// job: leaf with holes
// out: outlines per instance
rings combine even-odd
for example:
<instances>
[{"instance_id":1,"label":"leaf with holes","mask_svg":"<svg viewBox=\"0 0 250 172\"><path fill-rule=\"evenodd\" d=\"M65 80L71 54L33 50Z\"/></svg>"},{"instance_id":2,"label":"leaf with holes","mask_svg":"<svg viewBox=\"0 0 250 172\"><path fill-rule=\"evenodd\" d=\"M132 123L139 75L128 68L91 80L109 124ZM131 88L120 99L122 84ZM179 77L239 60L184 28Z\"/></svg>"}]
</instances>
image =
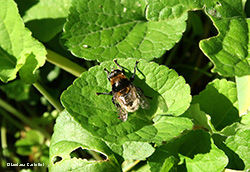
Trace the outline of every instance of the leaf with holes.
<instances>
[{"instance_id":1,"label":"leaf with holes","mask_svg":"<svg viewBox=\"0 0 250 172\"><path fill-rule=\"evenodd\" d=\"M145 17L145 12L146 4L144 0L131 1L99 0L73 0L67 22L65 25L63 38L66 40L66 45L74 55L85 59L103 61L119 58L134 57L132 58L151 60L156 57L160 57L165 51L171 49L181 38L182 34L185 30L186 26L185 20L187 19L187 13L174 20L154 21L147 21Z\"/></svg>"},{"instance_id":2,"label":"leaf with holes","mask_svg":"<svg viewBox=\"0 0 250 172\"><path fill-rule=\"evenodd\" d=\"M232 124L240 120L238 109L237 92L235 83L230 81L226 81L225 79L219 80L217 79L212 82L208 84L205 90L201 92L198 96L194 96L192 103L192 105L196 103L200 105L200 110L211 116L211 121L213 125L216 130L220 130L227 126Z\"/></svg>"},{"instance_id":3,"label":"leaf with holes","mask_svg":"<svg viewBox=\"0 0 250 172\"><path fill-rule=\"evenodd\" d=\"M17 5L13 1L7 0L2 0L0 8L0 62L1 60L0 67L0 78L3 82L7 82L16 78L16 75L18 71L21 79L27 83L31 83L35 82L35 78L34 74L36 69L40 67L45 63L45 59L46 51L43 45L31 37L31 32L25 28L22 20L18 13Z\"/></svg>"},{"instance_id":4,"label":"leaf with holes","mask_svg":"<svg viewBox=\"0 0 250 172\"><path fill-rule=\"evenodd\" d=\"M91 135L89 132L82 128L80 124L77 122L65 111L58 117L54 129L54 133L51 141L50 148L50 163L51 163L49 167L51 172L64 171L90 171L107 172L107 171L114 172L118 172L122 170L116 159L114 155L107 145L100 139ZM79 148L89 150L99 153L105 156L105 158L103 161L102 159L93 161L89 161L83 157L77 158L72 158L70 153Z\"/></svg>"},{"instance_id":5,"label":"leaf with holes","mask_svg":"<svg viewBox=\"0 0 250 172\"><path fill-rule=\"evenodd\" d=\"M160 66L154 62L149 63L142 59L137 66L136 76L133 83L141 88L146 96L152 97L152 100L148 99L151 107L149 110L140 109L134 113L129 113L128 121L124 122L117 118L118 116L116 109L111 100L112 96L108 95L102 95L96 96L96 92L111 92L111 85L107 78L107 75L103 68L111 69L111 68L116 67L113 61L102 62L100 66L91 67L88 72L84 72L81 77L75 80L74 84L67 89L61 96L61 101L67 110L83 127L94 135L101 137L105 140L121 144L129 140L133 141L140 140L135 132L139 131L142 127L152 126L151 131L156 131L155 126L152 125L152 119L163 114L171 114L175 116L181 115L188 107L191 100L190 92L190 88L182 77L178 76L174 70L171 70L164 66ZM118 59L118 63L125 69L126 74L128 77L132 76L132 72L135 64L135 59ZM181 120L176 119L169 122L169 126L174 125L178 128L170 127L176 130L175 134L180 132L192 126L190 121L186 121L184 126L178 124L185 122L179 118ZM167 124L167 118L162 118L165 120L165 124ZM158 127L163 127L160 122Z\"/></svg>"}]
</instances>

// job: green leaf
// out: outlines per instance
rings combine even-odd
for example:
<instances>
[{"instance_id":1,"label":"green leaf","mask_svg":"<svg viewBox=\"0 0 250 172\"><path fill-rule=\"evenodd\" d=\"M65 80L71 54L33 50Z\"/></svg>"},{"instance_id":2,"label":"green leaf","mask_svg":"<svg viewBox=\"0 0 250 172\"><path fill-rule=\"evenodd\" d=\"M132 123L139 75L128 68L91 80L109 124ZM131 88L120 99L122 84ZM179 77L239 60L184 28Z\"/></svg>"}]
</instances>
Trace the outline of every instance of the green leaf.
<instances>
[{"instance_id":1,"label":"green leaf","mask_svg":"<svg viewBox=\"0 0 250 172\"><path fill-rule=\"evenodd\" d=\"M131 135L128 135L129 138L133 138L137 140L145 141L149 141L160 142L170 140L179 135L185 130L192 129L193 125L193 124L190 119L178 117L164 116L160 116L158 120L154 120L154 124L152 125L146 126L141 129L140 130L130 134Z\"/></svg>"},{"instance_id":2,"label":"green leaf","mask_svg":"<svg viewBox=\"0 0 250 172\"><path fill-rule=\"evenodd\" d=\"M250 98L249 100L250 94L250 75L242 77L236 77L237 93L239 104L239 112L240 116L244 114L246 114L248 109L250 110Z\"/></svg>"},{"instance_id":3,"label":"green leaf","mask_svg":"<svg viewBox=\"0 0 250 172\"><path fill-rule=\"evenodd\" d=\"M226 146L225 141L227 137L220 134L216 134L218 133L212 135L213 139L214 142L216 146L224 152L228 158L228 163L226 168L231 169L243 170L244 168L244 164L243 162L235 152ZM232 130L237 126L235 126L232 125Z\"/></svg>"},{"instance_id":4,"label":"green leaf","mask_svg":"<svg viewBox=\"0 0 250 172\"><path fill-rule=\"evenodd\" d=\"M245 128L238 131L237 132L235 135L227 138L225 144L232 150L239 155L239 156L243 161L245 165L245 170L249 170L250 168L250 158L249 160L250 154L250 130L249 128Z\"/></svg>"},{"instance_id":5,"label":"green leaf","mask_svg":"<svg viewBox=\"0 0 250 172\"><path fill-rule=\"evenodd\" d=\"M94 135L101 137L105 140L121 144L128 140L133 141L139 138L134 133L144 127L149 127L153 128L151 119L159 115L166 114L171 114L177 116L182 114L188 107L191 99L189 86L185 82L183 78L178 76L176 72L165 67L152 62L151 63L141 60L137 66L137 70L135 79L133 83L141 88L146 96L152 97L152 100L148 99L151 107L149 110L144 110L140 109L134 113L129 114L128 121L124 122L117 118L118 116L117 111L111 100L112 96L106 95L102 95L96 96L96 92L111 92L111 86L107 78L107 75L103 68L111 69L111 68L116 67L114 62L108 61L100 64L102 65L90 68L88 72L84 72L81 77L75 80L73 85L68 88L61 96L61 101L67 110L75 119L81 123L82 127L89 131ZM118 59L118 63L124 68L128 77L132 76L132 72L135 64L135 59ZM176 129L177 133L184 128L189 128L191 124L190 120L183 120L188 123L183 127L178 124L178 117L175 121L181 129ZM159 127L161 127L161 123L159 123ZM131 137L128 136L132 133Z\"/></svg>"},{"instance_id":6,"label":"green leaf","mask_svg":"<svg viewBox=\"0 0 250 172\"><path fill-rule=\"evenodd\" d=\"M240 122L236 122L231 125L226 127L222 130L221 130L220 134L224 134L223 135L228 137L231 136L235 135L237 132L239 130L243 128L246 128L246 125L244 124L238 123Z\"/></svg>"},{"instance_id":7,"label":"green leaf","mask_svg":"<svg viewBox=\"0 0 250 172\"><path fill-rule=\"evenodd\" d=\"M161 170L166 167L168 171L175 170L181 158L186 161L186 168L192 170L192 164L195 163L198 167L204 165L204 162L201 162L205 159L209 161L213 162L207 170L212 169L223 169L227 164L227 159L225 155L222 151L215 147L211 141L210 135L208 133L201 130L192 130L177 138L172 140L164 145L157 148L153 155L149 158L148 162L151 168L149 169L153 172L163 171ZM219 161L214 162L213 158L214 159L218 159ZM168 164L165 163L168 162Z\"/></svg>"},{"instance_id":8,"label":"green leaf","mask_svg":"<svg viewBox=\"0 0 250 172\"><path fill-rule=\"evenodd\" d=\"M215 131L214 126L212 125L210 116L205 113L206 112L201 111L198 103L196 104L191 104L191 105L187 111L181 116L183 116L187 117L193 120L194 124L198 127L201 126L205 128L210 131Z\"/></svg>"},{"instance_id":9,"label":"green leaf","mask_svg":"<svg viewBox=\"0 0 250 172\"><path fill-rule=\"evenodd\" d=\"M107 172L105 171L116 172L121 171L121 168L116 159L114 155L107 145L100 139L91 135L89 132L82 128L80 124L73 119L67 112L63 112L57 119L54 130L54 133L52 137L50 148L50 171L90 171ZM71 152L80 147L83 149L91 150L102 153L107 159L103 161L104 160L94 161L89 161L85 159L77 158L73 158L70 156Z\"/></svg>"},{"instance_id":10,"label":"green leaf","mask_svg":"<svg viewBox=\"0 0 250 172\"><path fill-rule=\"evenodd\" d=\"M159 0L148 0L148 6L146 16L148 20L157 21L173 19L178 18L184 13L185 13L189 10L196 9L200 9L203 7L204 3L203 1L195 1L191 0L183 1Z\"/></svg>"},{"instance_id":11,"label":"green leaf","mask_svg":"<svg viewBox=\"0 0 250 172\"><path fill-rule=\"evenodd\" d=\"M17 71L20 71L20 75L21 79L27 83L31 83L35 82L35 78L34 74L36 69L43 65L45 63L45 59L46 51L43 45L31 37L31 32L25 28L21 18L20 17L16 5L13 1L9 0L2 0L0 8L0 45L0 78L3 82L7 82L16 78Z\"/></svg>"},{"instance_id":12,"label":"green leaf","mask_svg":"<svg viewBox=\"0 0 250 172\"><path fill-rule=\"evenodd\" d=\"M46 42L53 38L56 34L62 31L63 26L66 21L66 16L67 18L69 8L71 4L71 0L40 0L39 2L26 11L24 16L23 17L24 22L25 22L27 27L32 31L33 36L41 41Z\"/></svg>"},{"instance_id":13,"label":"green leaf","mask_svg":"<svg viewBox=\"0 0 250 172\"><path fill-rule=\"evenodd\" d=\"M26 84L21 80L15 80L7 84L1 85L0 84L0 89L6 93L8 97L16 100L17 101L27 100L31 97L29 95L30 93L31 85Z\"/></svg>"},{"instance_id":14,"label":"green leaf","mask_svg":"<svg viewBox=\"0 0 250 172\"><path fill-rule=\"evenodd\" d=\"M85 59L103 61L119 58L134 57L132 58L151 60L156 57L160 57L165 51L171 49L175 43L179 41L186 27L185 21L187 18L187 13L174 20L154 21L147 21L145 17L145 11L146 5L144 0L130 1L121 1L109 0L105 1L99 0L73 0L68 19L65 25L63 38L66 40L66 45L74 55Z\"/></svg>"},{"instance_id":15,"label":"green leaf","mask_svg":"<svg viewBox=\"0 0 250 172\"><path fill-rule=\"evenodd\" d=\"M148 0L147 17L148 20L159 21L172 19L180 17L184 13L191 10L197 10L203 8L206 13L212 20L219 33L217 36L200 41L200 48L209 59L213 62L215 66L212 72L217 72L221 75L226 76L241 76L250 74L250 57L248 54L249 50L249 28L250 24L249 19L246 19L244 12L245 1L223 1L211 0L195 1L189 0L185 1L181 1L160 0L160 2L157 0Z\"/></svg>"},{"instance_id":16,"label":"green leaf","mask_svg":"<svg viewBox=\"0 0 250 172\"><path fill-rule=\"evenodd\" d=\"M33 130L31 130L26 133L25 138L22 138L16 141L15 145L17 150L17 153L21 155L26 156L32 153L32 149L33 151L35 146L38 150L43 143L44 141L44 136L39 131Z\"/></svg>"},{"instance_id":17,"label":"green leaf","mask_svg":"<svg viewBox=\"0 0 250 172\"><path fill-rule=\"evenodd\" d=\"M241 120L241 124L242 123L246 125L250 125L250 111L248 111L247 114L243 115Z\"/></svg>"},{"instance_id":18,"label":"green leaf","mask_svg":"<svg viewBox=\"0 0 250 172\"><path fill-rule=\"evenodd\" d=\"M231 2L223 1L206 1L206 13L212 20L219 33L217 36L204 40L200 41L200 48L208 57L214 64L215 66L212 71L217 72L221 75L226 76L241 76L250 74L250 66L249 45L249 32L250 20L246 19L243 8L244 6L242 1L229 1Z\"/></svg>"},{"instance_id":19,"label":"green leaf","mask_svg":"<svg viewBox=\"0 0 250 172\"><path fill-rule=\"evenodd\" d=\"M122 145L123 149L123 156L124 160L132 160L130 159L139 160L143 160L148 157L153 153L155 149L148 143L144 142L126 142Z\"/></svg>"},{"instance_id":20,"label":"green leaf","mask_svg":"<svg viewBox=\"0 0 250 172\"><path fill-rule=\"evenodd\" d=\"M212 143L210 152L209 152L205 154L199 154L195 155L193 159L187 157L186 159L186 163L187 171L190 172L195 172L199 171L206 172L212 172L210 171L217 172L221 172L226 166L228 162L228 158L227 157L222 150L219 149L213 144Z\"/></svg>"},{"instance_id":21,"label":"green leaf","mask_svg":"<svg viewBox=\"0 0 250 172\"><path fill-rule=\"evenodd\" d=\"M156 154L150 157L148 161L149 167L150 165L150 171L153 172L163 172L176 171L176 163L178 162L177 158L173 156L166 151L164 150L159 150L161 149L157 150Z\"/></svg>"},{"instance_id":22,"label":"green leaf","mask_svg":"<svg viewBox=\"0 0 250 172\"><path fill-rule=\"evenodd\" d=\"M198 103L200 106L201 111L202 111L211 116L211 121L216 130L220 130L229 125L240 120L238 110L237 94L236 85L234 82L226 81L225 79L219 80L217 79L212 82L208 84L205 90L201 92L198 96L194 96L192 103L193 104Z\"/></svg>"},{"instance_id":23,"label":"green leaf","mask_svg":"<svg viewBox=\"0 0 250 172\"><path fill-rule=\"evenodd\" d=\"M151 172L150 169L149 165L147 164L144 165L135 171L138 172Z\"/></svg>"}]
</instances>

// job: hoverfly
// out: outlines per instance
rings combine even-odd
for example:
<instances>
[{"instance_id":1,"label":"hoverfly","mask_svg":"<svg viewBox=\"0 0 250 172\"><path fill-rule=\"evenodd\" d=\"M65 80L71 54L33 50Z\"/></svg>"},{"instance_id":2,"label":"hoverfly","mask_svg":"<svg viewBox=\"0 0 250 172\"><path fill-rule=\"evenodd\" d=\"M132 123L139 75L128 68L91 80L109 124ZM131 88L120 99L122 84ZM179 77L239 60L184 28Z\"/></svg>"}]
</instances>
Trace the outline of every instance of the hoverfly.
<instances>
[{"instance_id":1,"label":"hoverfly","mask_svg":"<svg viewBox=\"0 0 250 172\"><path fill-rule=\"evenodd\" d=\"M113 69L110 73L105 67L104 70L106 71L108 80L110 81L113 90L108 93L104 92L100 93L96 93L96 95L104 94L107 95L113 95L112 100L112 102L115 106L117 110L119 115L119 119L120 119L125 122L126 121L128 116L128 112L134 112L139 109L140 105L142 109L149 109L150 107L149 103L148 102L141 89L135 86L132 82L133 81L135 77L136 69L138 62L137 60L134 68L134 72L131 78L128 79L125 75L125 71L124 70L117 62L117 60L114 60L115 64L121 69Z\"/></svg>"}]
</instances>

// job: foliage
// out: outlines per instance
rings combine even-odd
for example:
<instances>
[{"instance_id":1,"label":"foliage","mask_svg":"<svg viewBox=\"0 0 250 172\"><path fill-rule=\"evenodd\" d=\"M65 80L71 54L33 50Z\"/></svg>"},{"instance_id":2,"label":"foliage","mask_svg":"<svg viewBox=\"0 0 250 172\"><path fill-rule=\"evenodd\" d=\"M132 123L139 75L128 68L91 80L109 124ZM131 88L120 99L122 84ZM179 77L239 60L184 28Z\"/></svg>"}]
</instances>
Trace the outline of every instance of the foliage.
<instances>
[{"instance_id":1,"label":"foliage","mask_svg":"<svg viewBox=\"0 0 250 172\"><path fill-rule=\"evenodd\" d=\"M24 2L20 0L2 0L0 8L0 80L0 93L1 144L2 146L0 171L72 171L149 171L153 172L196 171L250 170L250 111L250 80L249 33L250 23L248 18L250 6L250 2L227 0L222 1L208 0L195 1L159 0L74 0L70 1L48 0L30 0ZM140 109L133 113L129 113L127 122L122 122L118 117L117 110L111 100L111 95L96 95L95 92L110 92L112 87L103 68L109 71L117 67L113 61L115 59L123 67L128 78L134 74L134 64L138 61L135 78L133 84L142 90L150 105L150 109ZM8 164L26 164L22 166L8 166ZM41 163L42 167L34 165Z\"/></svg>"}]
</instances>

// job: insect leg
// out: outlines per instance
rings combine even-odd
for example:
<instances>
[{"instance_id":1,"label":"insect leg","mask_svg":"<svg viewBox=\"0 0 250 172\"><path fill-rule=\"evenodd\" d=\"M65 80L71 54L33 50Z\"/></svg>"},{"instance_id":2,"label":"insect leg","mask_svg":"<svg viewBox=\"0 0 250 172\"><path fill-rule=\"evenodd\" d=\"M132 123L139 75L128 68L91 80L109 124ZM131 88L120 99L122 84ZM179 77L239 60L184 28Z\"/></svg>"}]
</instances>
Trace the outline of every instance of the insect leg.
<instances>
[{"instance_id":1,"label":"insect leg","mask_svg":"<svg viewBox=\"0 0 250 172\"><path fill-rule=\"evenodd\" d=\"M107 77L109 80L109 72L106 68L102 69L107 73Z\"/></svg>"},{"instance_id":2,"label":"insect leg","mask_svg":"<svg viewBox=\"0 0 250 172\"><path fill-rule=\"evenodd\" d=\"M114 97L112 97L112 103L117 107L119 107L119 104L116 103Z\"/></svg>"},{"instance_id":3,"label":"insect leg","mask_svg":"<svg viewBox=\"0 0 250 172\"><path fill-rule=\"evenodd\" d=\"M122 71L125 75L125 72L123 68L118 64L116 59L114 59L115 64L120 68L121 68Z\"/></svg>"},{"instance_id":4,"label":"insect leg","mask_svg":"<svg viewBox=\"0 0 250 172\"><path fill-rule=\"evenodd\" d=\"M136 70L137 64L140 62L136 61L134 69L134 72L131 78L130 77L130 81L133 81L135 77Z\"/></svg>"},{"instance_id":5,"label":"insect leg","mask_svg":"<svg viewBox=\"0 0 250 172\"><path fill-rule=\"evenodd\" d=\"M108 93L105 92L97 93L94 94L98 95L102 94L107 95L112 95L112 91Z\"/></svg>"}]
</instances>

